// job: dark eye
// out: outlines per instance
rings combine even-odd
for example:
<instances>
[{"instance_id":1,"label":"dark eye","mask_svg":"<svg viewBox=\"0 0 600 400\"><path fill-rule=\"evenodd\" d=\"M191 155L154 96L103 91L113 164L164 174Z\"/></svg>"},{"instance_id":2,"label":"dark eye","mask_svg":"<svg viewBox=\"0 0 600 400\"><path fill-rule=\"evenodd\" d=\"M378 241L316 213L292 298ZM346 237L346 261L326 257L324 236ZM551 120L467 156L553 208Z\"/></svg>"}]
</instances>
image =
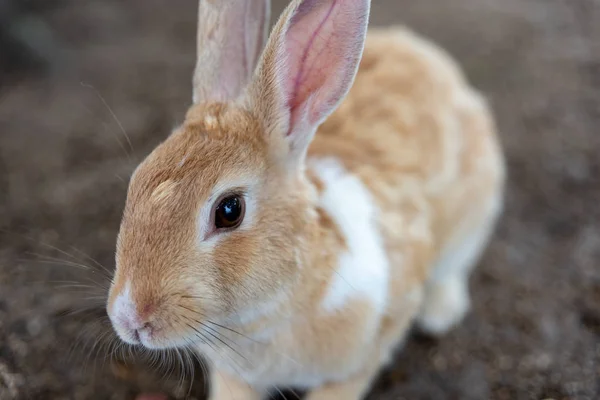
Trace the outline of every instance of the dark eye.
<instances>
[{"instance_id":1,"label":"dark eye","mask_svg":"<svg viewBox=\"0 0 600 400\"><path fill-rule=\"evenodd\" d=\"M245 206L244 199L239 195L231 195L222 199L217 206L215 210L215 226L217 229L226 228L234 228L240 225L243 219L245 211Z\"/></svg>"}]
</instances>

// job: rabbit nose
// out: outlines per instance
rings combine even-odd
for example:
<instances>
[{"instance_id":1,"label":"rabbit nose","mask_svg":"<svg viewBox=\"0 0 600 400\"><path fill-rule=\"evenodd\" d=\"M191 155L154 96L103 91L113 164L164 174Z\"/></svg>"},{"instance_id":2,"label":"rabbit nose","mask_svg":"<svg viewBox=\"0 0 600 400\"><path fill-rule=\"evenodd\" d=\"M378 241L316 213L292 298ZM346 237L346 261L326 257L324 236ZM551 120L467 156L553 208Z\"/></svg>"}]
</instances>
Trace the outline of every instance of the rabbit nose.
<instances>
[{"instance_id":1,"label":"rabbit nose","mask_svg":"<svg viewBox=\"0 0 600 400\"><path fill-rule=\"evenodd\" d=\"M148 337L152 334L153 326L151 321L154 307L149 304L139 305L132 299L131 293L127 288L117 296L113 304L109 313L111 319L114 325L121 328L127 338L136 343L140 342L143 337Z\"/></svg>"},{"instance_id":2,"label":"rabbit nose","mask_svg":"<svg viewBox=\"0 0 600 400\"><path fill-rule=\"evenodd\" d=\"M152 331L152 327L150 323L146 322L141 327L137 328L132 328L133 334L134 339L140 343L141 339L140 335L146 334L150 335Z\"/></svg>"},{"instance_id":3,"label":"rabbit nose","mask_svg":"<svg viewBox=\"0 0 600 400\"><path fill-rule=\"evenodd\" d=\"M149 331L153 328L150 322L143 322L138 318L136 319L129 320L125 319L123 321L127 328L132 331L137 335L140 333L144 332Z\"/></svg>"},{"instance_id":4,"label":"rabbit nose","mask_svg":"<svg viewBox=\"0 0 600 400\"><path fill-rule=\"evenodd\" d=\"M125 331L129 333L135 342L140 342L142 338L151 336L153 330L153 326L150 320L151 313L143 313L137 312L135 306L132 304L122 304L115 307L114 315L117 322L119 324L123 327Z\"/></svg>"}]
</instances>

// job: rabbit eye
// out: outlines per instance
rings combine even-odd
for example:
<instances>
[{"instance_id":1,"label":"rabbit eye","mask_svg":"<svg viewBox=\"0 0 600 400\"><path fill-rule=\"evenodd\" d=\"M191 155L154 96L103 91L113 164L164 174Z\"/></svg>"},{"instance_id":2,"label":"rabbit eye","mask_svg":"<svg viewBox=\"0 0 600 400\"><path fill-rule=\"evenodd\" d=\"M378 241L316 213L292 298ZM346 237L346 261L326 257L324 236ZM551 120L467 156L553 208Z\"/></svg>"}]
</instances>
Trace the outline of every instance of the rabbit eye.
<instances>
[{"instance_id":1,"label":"rabbit eye","mask_svg":"<svg viewBox=\"0 0 600 400\"><path fill-rule=\"evenodd\" d=\"M243 219L245 211L245 203L243 197L239 195L230 195L220 200L216 208L214 219L216 228L219 229L225 228L230 229L238 227L241 223Z\"/></svg>"}]
</instances>

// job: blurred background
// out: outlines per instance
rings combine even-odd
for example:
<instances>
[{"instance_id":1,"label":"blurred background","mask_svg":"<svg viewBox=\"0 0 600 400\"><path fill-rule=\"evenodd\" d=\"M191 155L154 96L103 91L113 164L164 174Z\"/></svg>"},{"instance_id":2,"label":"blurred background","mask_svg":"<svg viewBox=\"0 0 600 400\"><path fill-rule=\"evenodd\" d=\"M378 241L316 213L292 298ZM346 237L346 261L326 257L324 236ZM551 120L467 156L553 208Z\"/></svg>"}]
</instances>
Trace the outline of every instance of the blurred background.
<instances>
[{"instance_id":1,"label":"blurred background","mask_svg":"<svg viewBox=\"0 0 600 400\"><path fill-rule=\"evenodd\" d=\"M153 360L121 356L103 313L102 296L107 280L102 266L112 270L114 245L129 176L136 164L180 121L191 100L191 77L194 60L196 0L88 0L0 0L0 399L128 399L140 390L164 390L179 398L202 398L202 381L180 380L182 370L167 374L151 366ZM509 175L506 211L494 239L472 280L474 310L460 327L439 341L412 336L392 367L382 372L371 399L590 399L600 398L600 21L600 0L373 0L372 25L405 24L441 44L460 61L472 83L491 99L507 156ZM287 1L275 0L273 14L277 16Z\"/></svg>"}]
</instances>

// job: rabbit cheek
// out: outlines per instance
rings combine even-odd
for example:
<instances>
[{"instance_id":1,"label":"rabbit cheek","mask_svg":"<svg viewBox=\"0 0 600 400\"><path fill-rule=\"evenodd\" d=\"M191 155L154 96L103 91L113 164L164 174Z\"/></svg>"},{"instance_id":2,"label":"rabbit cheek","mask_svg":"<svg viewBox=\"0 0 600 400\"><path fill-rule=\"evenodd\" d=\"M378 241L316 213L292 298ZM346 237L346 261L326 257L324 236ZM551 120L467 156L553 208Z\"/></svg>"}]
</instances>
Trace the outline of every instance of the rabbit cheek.
<instances>
[{"instance_id":1,"label":"rabbit cheek","mask_svg":"<svg viewBox=\"0 0 600 400\"><path fill-rule=\"evenodd\" d=\"M251 266L253 263L253 256L256 252L257 244L250 233L232 232L232 233L220 238L212 250L212 256L215 267L216 285L221 288L222 295L227 303L231 305L235 304L238 297L242 296L247 297L253 290L247 287L248 278L251 274Z\"/></svg>"},{"instance_id":2,"label":"rabbit cheek","mask_svg":"<svg viewBox=\"0 0 600 400\"><path fill-rule=\"evenodd\" d=\"M255 314L257 309L268 303L270 308L275 303L279 303L280 294L285 291L293 279L296 268L295 258L295 252L271 248L269 242L254 230L243 232L236 232L227 237L223 237L214 249L213 257L218 270L218 286L223 288L222 292L226 302L236 309L235 316L245 315L249 309L251 314Z\"/></svg>"}]
</instances>

